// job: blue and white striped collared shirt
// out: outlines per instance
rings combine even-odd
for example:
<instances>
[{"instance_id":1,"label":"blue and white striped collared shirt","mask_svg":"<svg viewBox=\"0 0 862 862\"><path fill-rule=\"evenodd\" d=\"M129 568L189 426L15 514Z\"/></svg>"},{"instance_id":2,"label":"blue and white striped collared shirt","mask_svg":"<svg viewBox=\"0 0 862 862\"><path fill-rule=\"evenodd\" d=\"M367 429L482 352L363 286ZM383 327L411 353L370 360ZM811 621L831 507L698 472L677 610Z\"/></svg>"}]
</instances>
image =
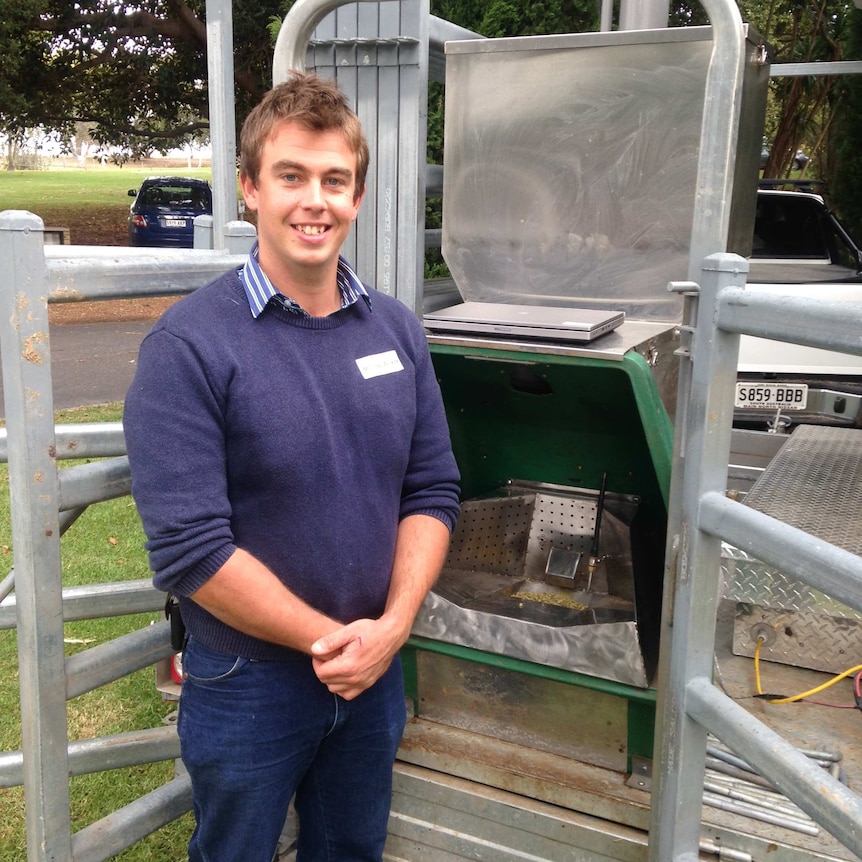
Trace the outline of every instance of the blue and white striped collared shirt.
<instances>
[{"instance_id":1,"label":"blue and white striped collared shirt","mask_svg":"<svg viewBox=\"0 0 862 862\"><path fill-rule=\"evenodd\" d=\"M295 313L308 316L307 312L294 300L279 292L259 265L259 246L256 241L239 273L254 319L259 317L269 302L274 299L287 309ZM339 256L336 278L341 297L341 307L346 308L362 297L370 309L371 301L363 284L344 258Z\"/></svg>"}]
</instances>

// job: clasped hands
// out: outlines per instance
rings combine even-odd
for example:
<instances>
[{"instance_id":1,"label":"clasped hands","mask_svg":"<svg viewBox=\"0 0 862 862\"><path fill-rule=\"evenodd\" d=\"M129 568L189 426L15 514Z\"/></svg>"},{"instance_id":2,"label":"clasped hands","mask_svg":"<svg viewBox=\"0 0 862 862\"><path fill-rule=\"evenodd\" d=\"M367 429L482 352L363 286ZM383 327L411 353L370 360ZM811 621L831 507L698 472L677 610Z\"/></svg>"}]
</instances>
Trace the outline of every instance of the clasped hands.
<instances>
[{"instance_id":1,"label":"clasped hands","mask_svg":"<svg viewBox=\"0 0 862 862\"><path fill-rule=\"evenodd\" d=\"M344 626L318 639L311 647L313 667L320 681L326 685L329 691L347 700L353 699L375 683L386 671L406 637L382 617L378 620L361 619Z\"/></svg>"}]
</instances>

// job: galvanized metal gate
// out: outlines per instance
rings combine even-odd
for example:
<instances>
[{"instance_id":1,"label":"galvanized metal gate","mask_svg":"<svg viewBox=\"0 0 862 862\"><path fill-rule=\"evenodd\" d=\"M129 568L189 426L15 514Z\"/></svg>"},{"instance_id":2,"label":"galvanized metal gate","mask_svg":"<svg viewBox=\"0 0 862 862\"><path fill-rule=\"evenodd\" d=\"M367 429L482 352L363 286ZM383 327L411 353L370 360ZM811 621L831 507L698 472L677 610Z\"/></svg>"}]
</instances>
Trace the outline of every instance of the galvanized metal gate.
<instances>
[{"instance_id":1,"label":"galvanized metal gate","mask_svg":"<svg viewBox=\"0 0 862 862\"><path fill-rule=\"evenodd\" d=\"M712 733L857 855L862 854L862 800L727 696L712 682L713 660L722 540L858 610L862 607L862 559L725 496L739 336L745 334L862 354L862 308L790 296L750 294L743 289L748 264L740 257L718 254L706 258L699 284L686 283L673 286L687 295L688 352L684 360L688 372L676 426L674 480L666 568L662 656L658 681L659 707L650 834L650 859L659 862L688 862L697 858L707 733Z\"/></svg>"},{"instance_id":2,"label":"galvanized metal gate","mask_svg":"<svg viewBox=\"0 0 862 862\"><path fill-rule=\"evenodd\" d=\"M94 738L69 744L66 721L66 701L147 666L171 653L167 623L150 626L66 659L64 655L64 622L158 610L165 600L147 580L65 589L62 582L61 536L88 506L129 493L130 477L121 425L54 426L48 301L78 301L189 292L245 258L251 225L234 222L226 234L227 251L157 251L143 255L132 249L112 249L99 257L95 249L43 245L42 220L29 213L10 211L0 214L0 256L6 276L0 289L0 332L7 427L0 436L3 460L8 461L15 569L0 584L0 628L17 628L23 749L0 756L0 786L25 786L28 859L91 862L107 859L190 808L190 783L182 777L72 835L68 776L176 758L179 750L174 727L146 729L110 738ZM97 458L101 460L60 470L58 461L71 458Z\"/></svg>"}]
</instances>

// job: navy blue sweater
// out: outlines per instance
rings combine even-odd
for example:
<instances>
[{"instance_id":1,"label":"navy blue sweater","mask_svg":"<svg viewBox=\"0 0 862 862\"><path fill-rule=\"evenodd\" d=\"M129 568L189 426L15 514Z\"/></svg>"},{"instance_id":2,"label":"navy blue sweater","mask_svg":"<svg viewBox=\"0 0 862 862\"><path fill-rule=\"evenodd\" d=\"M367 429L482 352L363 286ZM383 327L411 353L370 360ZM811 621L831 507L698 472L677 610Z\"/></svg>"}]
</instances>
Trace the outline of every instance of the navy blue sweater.
<instances>
[{"instance_id":1,"label":"navy blue sweater","mask_svg":"<svg viewBox=\"0 0 862 862\"><path fill-rule=\"evenodd\" d=\"M257 557L306 603L342 622L379 617L385 606L399 520L418 513L434 516L452 528L458 516L458 478L440 394L421 324L412 312L396 299L371 291L371 309L363 299L323 319L298 315L272 304L255 320L236 272L232 271L173 305L161 318L141 346L136 375L125 400L124 427L132 474L132 492L144 525L155 586L179 596L188 631L213 649L257 659L289 658L293 650L248 636L229 627L186 598L210 578L239 547Z\"/></svg>"}]
</instances>

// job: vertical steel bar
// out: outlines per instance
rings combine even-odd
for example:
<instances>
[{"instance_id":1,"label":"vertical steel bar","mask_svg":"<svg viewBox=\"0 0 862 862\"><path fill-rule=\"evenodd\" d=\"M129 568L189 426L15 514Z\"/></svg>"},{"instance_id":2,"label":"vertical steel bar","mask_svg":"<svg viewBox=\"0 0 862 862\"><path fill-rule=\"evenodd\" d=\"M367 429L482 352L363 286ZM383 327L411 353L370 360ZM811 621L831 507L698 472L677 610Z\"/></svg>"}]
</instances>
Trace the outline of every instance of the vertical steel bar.
<instances>
[{"instance_id":1,"label":"vertical steel bar","mask_svg":"<svg viewBox=\"0 0 862 862\"><path fill-rule=\"evenodd\" d=\"M366 178L366 194L355 228L355 256L351 258L361 278L376 287L376 271L379 223L376 196L373 191L377 185L376 156L379 100L377 95L378 85L378 75L377 44L362 45L357 74L357 97L356 108L366 134L371 154L368 174Z\"/></svg>"},{"instance_id":2,"label":"vertical steel bar","mask_svg":"<svg viewBox=\"0 0 862 862\"><path fill-rule=\"evenodd\" d=\"M378 46L378 110L376 168L377 185L375 190L378 225L378 240L375 287L382 292L392 296L396 295L397 276L396 255L397 247L398 187L398 147L400 114L399 109L399 49L395 41Z\"/></svg>"},{"instance_id":3,"label":"vertical steel bar","mask_svg":"<svg viewBox=\"0 0 862 862\"><path fill-rule=\"evenodd\" d=\"M15 555L15 576L28 862L72 862L71 848L64 662L58 477L55 456L54 419L42 219L30 213L7 211L0 214L0 264L5 275L0 286L0 335L8 444L12 532Z\"/></svg>"},{"instance_id":4,"label":"vertical steel bar","mask_svg":"<svg viewBox=\"0 0 862 862\"><path fill-rule=\"evenodd\" d=\"M409 4L403 4L404 10L401 26L402 33L417 40L402 48L400 60L399 186L399 198L397 260L398 281L395 295L418 315L422 315L425 253L425 199L429 42L430 0L415 0Z\"/></svg>"},{"instance_id":5,"label":"vertical steel bar","mask_svg":"<svg viewBox=\"0 0 862 862\"><path fill-rule=\"evenodd\" d=\"M231 0L206 0L207 52L211 142L212 147L213 207L213 224L212 245L213 249L224 249L226 244L225 228L228 223L237 220L236 127L234 89L233 43L232 7Z\"/></svg>"},{"instance_id":6,"label":"vertical steel bar","mask_svg":"<svg viewBox=\"0 0 862 862\"><path fill-rule=\"evenodd\" d=\"M707 731L689 716L686 704L686 682L712 673L718 591L720 540L698 529L696 518L698 500L708 491L724 492L730 448L732 410L739 337L714 327L718 292L724 287L743 285L749 264L737 255L717 254L704 260L691 350L690 379L684 442L676 454L675 520L669 526L666 598L662 624L662 649L654 763L650 831L650 862L679 862L697 858L701 816L701 793L693 788L702 788L706 753Z\"/></svg>"},{"instance_id":7,"label":"vertical steel bar","mask_svg":"<svg viewBox=\"0 0 862 862\"><path fill-rule=\"evenodd\" d=\"M742 19L736 3L729 0L701 0L708 14L713 30L713 50L707 74L698 166L695 205L689 256L689 279L698 279L701 262L710 254L727 251L738 134L742 109L743 82L746 57L746 42Z\"/></svg>"},{"instance_id":8,"label":"vertical steel bar","mask_svg":"<svg viewBox=\"0 0 862 862\"><path fill-rule=\"evenodd\" d=\"M706 570L698 577L698 566L711 556L717 562L720 550L714 537L703 537L694 526L700 490L724 490L726 479L720 476L729 458L731 421L727 418L721 431L704 398L726 397L735 375L739 336L717 335L709 297L725 282L743 285L747 265L737 257L718 254L710 260L711 272L701 268L707 255L724 252L727 243L746 51L743 23L737 6L728 0L702 0L713 27L713 50L707 76L689 264L689 280L703 279L699 299L687 302L698 304L692 348L698 361L682 360L668 523L661 652L657 683L660 694L657 712L653 801L651 806L649 859L653 862L687 862L698 859L701 799L692 789L702 785L707 733L685 714L684 685L695 676L711 674L717 586ZM718 360L722 383L711 389L699 362ZM711 403L722 419L727 406ZM734 269L740 260L745 270Z\"/></svg>"}]
</instances>

